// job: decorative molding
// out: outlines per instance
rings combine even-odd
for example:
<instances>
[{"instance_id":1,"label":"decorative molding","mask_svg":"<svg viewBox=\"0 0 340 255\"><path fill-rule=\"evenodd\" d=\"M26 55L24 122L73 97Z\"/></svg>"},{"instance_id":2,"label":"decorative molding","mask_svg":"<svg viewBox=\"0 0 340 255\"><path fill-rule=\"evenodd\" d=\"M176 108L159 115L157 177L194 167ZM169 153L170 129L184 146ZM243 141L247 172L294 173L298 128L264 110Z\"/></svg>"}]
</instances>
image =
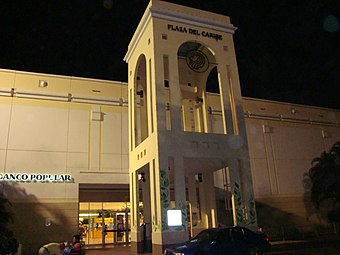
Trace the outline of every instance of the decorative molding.
<instances>
[{"instance_id":1,"label":"decorative molding","mask_svg":"<svg viewBox=\"0 0 340 255\"><path fill-rule=\"evenodd\" d=\"M231 24L230 23L226 23L219 21L201 17L196 16L187 14L185 13L180 13L172 10L162 9L158 7L152 6L151 7L151 13L152 17L158 18L169 21L173 22L177 22L188 25L204 28L211 29L217 31L233 34L237 28Z\"/></svg>"}]
</instances>

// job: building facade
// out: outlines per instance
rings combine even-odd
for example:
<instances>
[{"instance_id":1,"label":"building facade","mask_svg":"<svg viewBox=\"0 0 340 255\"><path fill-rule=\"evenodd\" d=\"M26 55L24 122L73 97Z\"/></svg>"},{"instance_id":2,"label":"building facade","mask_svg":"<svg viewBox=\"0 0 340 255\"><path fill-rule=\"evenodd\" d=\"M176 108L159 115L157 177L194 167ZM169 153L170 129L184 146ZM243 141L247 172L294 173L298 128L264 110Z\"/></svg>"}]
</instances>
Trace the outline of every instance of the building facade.
<instances>
[{"instance_id":1,"label":"building facade","mask_svg":"<svg viewBox=\"0 0 340 255\"><path fill-rule=\"evenodd\" d=\"M131 247L135 252L151 251L155 254L162 254L165 247L182 241L208 227L216 227L220 224L217 209L214 184L214 175L225 176L230 186L224 192L230 192L233 212L231 221L237 224L256 228L256 213L246 134L242 108L242 101L233 41L234 26L230 22L229 17L160 1L151 1L144 14L131 40L125 58L128 65L129 122L129 158L131 202ZM173 212L179 215L178 223L170 223ZM216 91L214 95L209 94L209 85L214 86ZM213 112L220 112L219 120L211 118Z\"/></svg>"},{"instance_id":2,"label":"building facade","mask_svg":"<svg viewBox=\"0 0 340 255\"><path fill-rule=\"evenodd\" d=\"M259 223L269 230L292 226L303 231L307 226L321 224L308 200L308 181L305 176L313 159L340 139L339 123L340 112L335 110L241 97L235 54L232 38L235 29L227 17L159 1L151 1L131 42L125 59L129 64L128 83L7 70L0 70L0 171L1 191L13 204L15 235L22 244L22 254L34 254L43 243L69 240L74 233L83 232L85 244L106 244L131 243L136 254L151 250L156 254L170 244L190 237L202 229L219 225L245 225L255 228ZM170 224L167 211L180 212L180 223Z\"/></svg>"}]
</instances>

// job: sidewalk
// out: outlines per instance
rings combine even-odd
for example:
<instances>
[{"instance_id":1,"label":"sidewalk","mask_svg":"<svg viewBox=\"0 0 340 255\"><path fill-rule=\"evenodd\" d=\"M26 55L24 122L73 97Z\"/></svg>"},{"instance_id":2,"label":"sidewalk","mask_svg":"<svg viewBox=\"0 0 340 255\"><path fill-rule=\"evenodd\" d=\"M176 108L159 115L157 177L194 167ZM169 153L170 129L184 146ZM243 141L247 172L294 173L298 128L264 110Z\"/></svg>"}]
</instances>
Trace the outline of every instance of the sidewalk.
<instances>
[{"instance_id":1,"label":"sidewalk","mask_svg":"<svg viewBox=\"0 0 340 255\"><path fill-rule=\"evenodd\" d=\"M131 248L130 245L117 245L115 246L99 247L87 247L85 251L85 254L88 255L136 255L136 253L131 252ZM143 253L143 255L152 255L152 253Z\"/></svg>"}]
</instances>

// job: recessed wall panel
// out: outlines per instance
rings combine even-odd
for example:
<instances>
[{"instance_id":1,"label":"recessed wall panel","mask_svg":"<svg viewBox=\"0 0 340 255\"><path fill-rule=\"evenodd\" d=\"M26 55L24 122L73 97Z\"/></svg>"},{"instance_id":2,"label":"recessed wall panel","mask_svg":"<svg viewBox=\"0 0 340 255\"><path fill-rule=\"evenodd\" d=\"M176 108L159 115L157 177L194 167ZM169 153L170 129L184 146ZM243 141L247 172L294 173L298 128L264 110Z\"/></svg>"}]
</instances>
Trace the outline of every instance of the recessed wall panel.
<instances>
[{"instance_id":1,"label":"recessed wall panel","mask_svg":"<svg viewBox=\"0 0 340 255\"><path fill-rule=\"evenodd\" d=\"M319 156L322 151L325 150L322 135L320 130L315 128L305 127L302 125L297 126L292 124L281 124L280 126L278 125L274 126L273 130L272 139L272 144L276 159L306 159L311 161L314 157Z\"/></svg>"},{"instance_id":2,"label":"recessed wall panel","mask_svg":"<svg viewBox=\"0 0 340 255\"><path fill-rule=\"evenodd\" d=\"M266 159L251 159L252 179L253 177L254 192L256 196L268 196L272 195L270 180L267 163Z\"/></svg>"},{"instance_id":3,"label":"recessed wall panel","mask_svg":"<svg viewBox=\"0 0 340 255\"><path fill-rule=\"evenodd\" d=\"M122 123L121 136L122 154L128 154L129 152L129 146L128 141L129 143L129 139L128 134L129 136L128 129L128 111L127 107L122 109Z\"/></svg>"},{"instance_id":4,"label":"recessed wall panel","mask_svg":"<svg viewBox=\"0 0 340 255\"><path fill-rule=\"evenodd\" d=\"M246 120L247 130L247 135L248 141L252 141L248 143L250 157L253 158L258 158L263 159L267 157L265 148L265 144L263 131L262 126L260 121L248 120Z\"/></svg>"},{"instance_id":5,"label":"recessed wall panel","mask_svg":"<svg viewBox=\"0 0 340 255\"><path fill-rule=\"evenodd\" d=\"M68 152L67 157L67 168L70 169L78 169L78 171L84 171L88 170L88 153L74 152Z\"/></svg>"},{"instance_id":6,"label":"recessed wall panel","mask_svg":"<svg viewBox=\"0 0 340 255\"><path fill-rule=\"evenodd\" d=\"M5 150L1 150L0 148L0 172L3 172L5 170L6 152Z\"/></svg>"},{"instance_id":7,"label":"recessed wall panel","mask_svg":"<svg viewBox=\"0 0 340 255\"><path fill-rule=\"evenodd\" d=\"M72 104L70 108L69 118L68 135L68 152L88 152L89 148L89 136L90 114L90 106L77 104Z\"/></svg>"},{"instance_id":8,"label":"recessed wall panel","mask_svg":"<svg viewBox=\"0 0 340 255\"><path fill-rule=\"evenodd\" d=\"M103 112L104 115L102 123L102 139L101 137L102 145L102 153L110 153L119 154L122 152L121 141L122 120L121 115L120 109L118 107L114 107L114 109L109 109L105 112L105 108Z\"/></svg>"},{"instance_id":9,"label":"recessed wall panel","mask_svg":"<svg viewBox=\"0 0 340 255\"><path fill-rule=\"evenodd\" d=\"M10 102L11 104L11 99L7 98L0 98L0 114L1 118L0 125L0 149L6 149L7 147L8 136L8 132L10 116L11 107Z\"/></svg>"},{"instance_id":10,"label":"recessed wall panel","mask_svg":"<svg viewBox=\"0 0 340 255\"><path fill-rule=\"evenodd\" d=\"M7 153L7 159L6 172L35 173L46 173L55 174L62 173L62 174L66 173L66 153L64 152L35 151L15 150L16 151L9 150Z\"/></svg>"},{"instance_id":11,"label":"recessed wall panel","mask_svg":"<svg viewBox=\"0 0 340 255\"><path fill-rule=\"evenodd\" d=\"M277 160L276 163L278 181L279 193L281 195L300 195L307 191L304 188L304 176L308 171L311 166L309 160L291 160Z\"/></svg>"},{"instance_id":12,"label":"recessed wall panel","mask_svg":"<svg viewBox=\"0 0 340 255\"><path fill-rule=\"evenodd\" d=\"M8 148L14 150L24 150L47 151L66 151L67 147L67 132L68 112L67 107L65 110L63 103L54 103L41 101L25 100L15 100L16 103L13 105L11 121L11 127L9 139Z\"/></svg>"},{"instance_id":13,"label":"recessed wall panel","mask_svg":"<svg viewBox=\"0 0 340 255\"><path fill-rule=\"evenodd\" d=\"M102 165L101 169L104 171L121 171L122 164L121 159L121 155L119 154L102 154Z\"/></svg>"}]
</instances>

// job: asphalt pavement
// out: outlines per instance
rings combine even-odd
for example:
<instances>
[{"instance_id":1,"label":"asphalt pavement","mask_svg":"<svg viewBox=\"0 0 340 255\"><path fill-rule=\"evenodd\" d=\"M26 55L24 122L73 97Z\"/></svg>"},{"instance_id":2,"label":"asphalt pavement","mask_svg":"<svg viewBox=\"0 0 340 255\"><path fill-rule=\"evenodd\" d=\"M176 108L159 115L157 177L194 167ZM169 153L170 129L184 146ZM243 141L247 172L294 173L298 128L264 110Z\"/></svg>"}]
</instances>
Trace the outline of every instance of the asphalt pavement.
<instances>
[{"instance_id":1,"label":"asphalt pavement","mask_svg":"<svg viewBox=\"0 0 340 255\"><path fill-rule=\"evenodd\" d=\"M304 255L306 254L311 255L315 254L320 255L330 255L334 254L339 255L340 245L340 234L334 235L322 236L315 238L307 240L290 240L284 241L272 242L272 246L271 250L267 255L282 254L289 254Z\"/></svg>"},{"instance_id":2,"label":"asphalt pavement","mask_svg":"<svg viewBox=\"0 0 340 255\"><path fill-rule=\"evenodd\" d=\"M316 254L320 255L337 254L340 249L340 235L333 235L329 236L323 236L316 238L308 240L291 240L279 241L271 242L272 246L271 250L268 255L280 254L284 255L285 254ZM101 247L103 246L94 247L94 246L86 248L86 255L136 255L131 251L131 247L128 245L119 245L115 246L111 246ZM335 249L337 253L325 252L330 249ZM143 253L143 255L152 255L152 253Z\"/></svg>"}]
</instances>

